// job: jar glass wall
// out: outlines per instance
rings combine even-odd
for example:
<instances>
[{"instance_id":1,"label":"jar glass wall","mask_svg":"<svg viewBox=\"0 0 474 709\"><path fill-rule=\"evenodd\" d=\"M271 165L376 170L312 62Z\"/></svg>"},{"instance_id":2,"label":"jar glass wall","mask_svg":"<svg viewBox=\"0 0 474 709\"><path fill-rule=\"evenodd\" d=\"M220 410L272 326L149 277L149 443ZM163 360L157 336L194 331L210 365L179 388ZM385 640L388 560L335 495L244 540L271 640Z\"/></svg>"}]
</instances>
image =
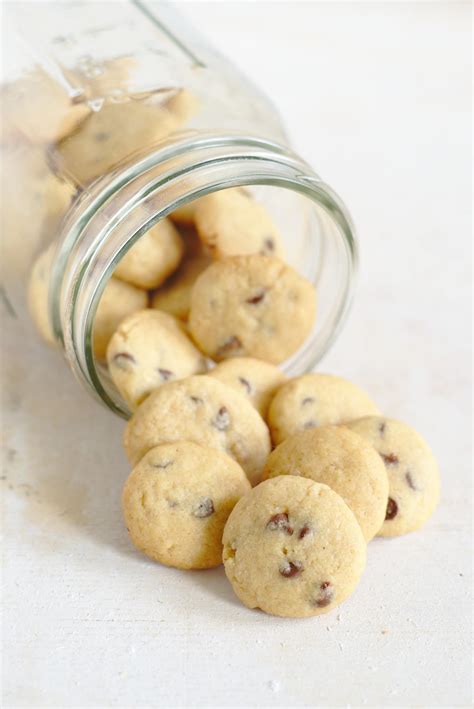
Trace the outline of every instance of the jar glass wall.
<instances>
[{"instance_id":1,"label":"jar glass wall","mask_svg":"<svg viewBox=\"0 0 474 709\"><path fill-rule=\"evenodd\" d=\"M318 294L318 316L314 331L303 347L283 367L291 374L303 373L318 361L336 335L350 301L356 257L353 228L344 205L311 168L289 150L280 120L269 100L228 62L201 41L169 5L159 3L115 2L112 18L109 3L74 2L63 5L59 14L56 3L19 3L9 4L11 70L3 87L2 172L3 289L16 311L24 310L26 287L34 260L50 244L40 293L33 291L33 310L47 291L43 334L63 347L74 372L95 395L120 414L128 412L113 386L94 345L95 314L108 280L129 249L160 220L209 192L245 185L250 195L266 209L282 236L285 260L315 284Z\"/></svg>"}]
</instances>

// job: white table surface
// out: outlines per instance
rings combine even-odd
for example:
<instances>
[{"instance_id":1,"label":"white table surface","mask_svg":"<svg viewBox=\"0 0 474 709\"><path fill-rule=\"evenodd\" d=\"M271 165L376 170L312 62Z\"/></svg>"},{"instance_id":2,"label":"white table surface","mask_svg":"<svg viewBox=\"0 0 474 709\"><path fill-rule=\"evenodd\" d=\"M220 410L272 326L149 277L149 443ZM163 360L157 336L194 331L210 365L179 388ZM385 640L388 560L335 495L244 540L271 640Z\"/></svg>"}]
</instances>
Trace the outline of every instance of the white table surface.
<instances>
[{"instance_id":1,"label":"white table surface","mask_svg":"<svg viewBox=\"0 0 474 709\"><path fill-rule=\"evenodd\" d=\"M344 331L320 367L348 377L367 388L386 413L415 425L432 445L442 468L442 499L436 514L421 532L393 540L379 539L370 544L367 570L356 593L339 610L319 618L297 621L273 618L240 606L221 570L183 573L154 564L133 550L121 520L120 491L128 470L120 445L123 423L95 404L77 385L58 357L35 341L19 322L4 316L3 345L5 459L3 680L4 706L159 706L464 706L470 702L470 463L470 170L469 3L249 3L185 4L182 10L268 92L282 111L296 147L343 196L355 219L361 240L361 274L355 305Z\"/></svg>"}]
</instances>

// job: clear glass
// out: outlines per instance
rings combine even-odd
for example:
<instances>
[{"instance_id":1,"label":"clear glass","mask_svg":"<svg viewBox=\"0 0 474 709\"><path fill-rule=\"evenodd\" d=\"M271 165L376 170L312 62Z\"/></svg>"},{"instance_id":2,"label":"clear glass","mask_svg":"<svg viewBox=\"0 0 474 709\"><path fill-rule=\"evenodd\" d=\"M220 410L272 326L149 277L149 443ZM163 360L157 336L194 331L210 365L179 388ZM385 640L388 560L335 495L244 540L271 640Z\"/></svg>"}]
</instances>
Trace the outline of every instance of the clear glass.
<instances>
[{"instance_id":1,"label":"clear glass","mask_svg":"<svg viewBox=\"0 0 474 709\"><path fill-rule=\"evenodd\" d=\"M245 185L267 209L283 236L286 260L315 284L318 294L318 318L313 332L299 352L282 366L290 375L307 371L321 358L338 332L350 302L356 263L356 248L353 225L342 201L288 145L278 114L265 96L229 62L200 41L195 31L166 3L134 1L113 3L89 2L69 2L58 7L57 2L7 3L8 54L11 67L2 96L5 106L2 134L3 153L7 155L5 175L10 182L12 168L29 176L35 167L41 187L7 200L23 206L29 200L37 207L35 229L26 229L19 248L18 232L4 227L15 222L15 213L3 222L5 260L2 277L5 296L17 311L23 309L25 286L33 259L50 241L55 243L49 290L48 318L55 339L63 348L74 373L92 393L116 412L127 417L128 412L93 350L94 319L101 295L116 266L131 246L157 222L178 208L215 190ZM54 194L54 200L45 198L45 184Z\"/></svg>"}]
</instances>

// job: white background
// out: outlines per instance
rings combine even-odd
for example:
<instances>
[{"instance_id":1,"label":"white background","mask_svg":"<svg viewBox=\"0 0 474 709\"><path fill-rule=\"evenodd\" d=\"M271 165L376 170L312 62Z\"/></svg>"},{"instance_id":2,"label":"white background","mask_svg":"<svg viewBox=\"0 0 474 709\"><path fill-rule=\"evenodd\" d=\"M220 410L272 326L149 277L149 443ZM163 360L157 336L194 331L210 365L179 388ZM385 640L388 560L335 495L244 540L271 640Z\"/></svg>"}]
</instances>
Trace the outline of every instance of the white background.
<instances>
[{"instance_id":1,"label":"white background","mask_svg":"<svg viewBox=\"0 0 474 709\"><path fill-rule=\"evenodd\" d=\"M4 706L212 706L467 705L470 701L470 393L470 3L436 3L325 3L271 2L182 4L183 13L273 97L287 125L295 147L342 196L353 213L361 242L361 273L355 305L346 327L320 368L349 377L369 390L384 412L415 425L433 446L442 471L442 499L437 513L421 532L393 540L378 539L370 544L366 574L354 596L330 615L303 621L277 619L240 606L221 571L185 573L154 565L132 549L120 517L120 488L128 472L120 444L123 423L100 408L80 390L58 357L33 341L19 323L5 317L3 346L5 452L4 659L3 678Z\"/></svg>"}]
</instances>

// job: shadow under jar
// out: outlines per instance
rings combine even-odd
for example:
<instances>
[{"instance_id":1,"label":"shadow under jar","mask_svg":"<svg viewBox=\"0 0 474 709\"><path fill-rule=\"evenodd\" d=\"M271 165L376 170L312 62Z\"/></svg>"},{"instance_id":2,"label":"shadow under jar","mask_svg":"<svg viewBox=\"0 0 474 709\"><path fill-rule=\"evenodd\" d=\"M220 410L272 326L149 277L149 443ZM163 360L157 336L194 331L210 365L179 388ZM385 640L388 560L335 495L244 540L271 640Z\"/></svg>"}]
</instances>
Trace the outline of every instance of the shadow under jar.
<instances>
[{"instance_id":1,"label":"shadow under jar","mask_svg":"<svg viewBox=\"0 0 474 709\"><path fill-rule=\"evenodd\" d=\"M74 2L62 4L60 13L54 3L10 3L5 7L8 71L2 90L4 113L2 133L4 212L2 216L3 235L2 284L6 298L19 315L25 310L25 291L34 258L50 244L53 251L48 288L47 319L55 342L62 348L74 373L96 398L124 417L130 415L102 363L94 356L93 333L95 314L105 286L124 255L157 222L183 206L214 191L243 186L266 208L281 234L286 261L315 285L319 301L315 326L303 346L281 368L291 376L310 370L334 341L351 301L357 257L354 229L344 203L289 146L277 112L267 98L228 61L202 41L174 8L158 2L133 2L109 3ZM31 219L21 219L26 207ZM12 171L24 179L11 180Z\"/></svg>"}]
</instances>

